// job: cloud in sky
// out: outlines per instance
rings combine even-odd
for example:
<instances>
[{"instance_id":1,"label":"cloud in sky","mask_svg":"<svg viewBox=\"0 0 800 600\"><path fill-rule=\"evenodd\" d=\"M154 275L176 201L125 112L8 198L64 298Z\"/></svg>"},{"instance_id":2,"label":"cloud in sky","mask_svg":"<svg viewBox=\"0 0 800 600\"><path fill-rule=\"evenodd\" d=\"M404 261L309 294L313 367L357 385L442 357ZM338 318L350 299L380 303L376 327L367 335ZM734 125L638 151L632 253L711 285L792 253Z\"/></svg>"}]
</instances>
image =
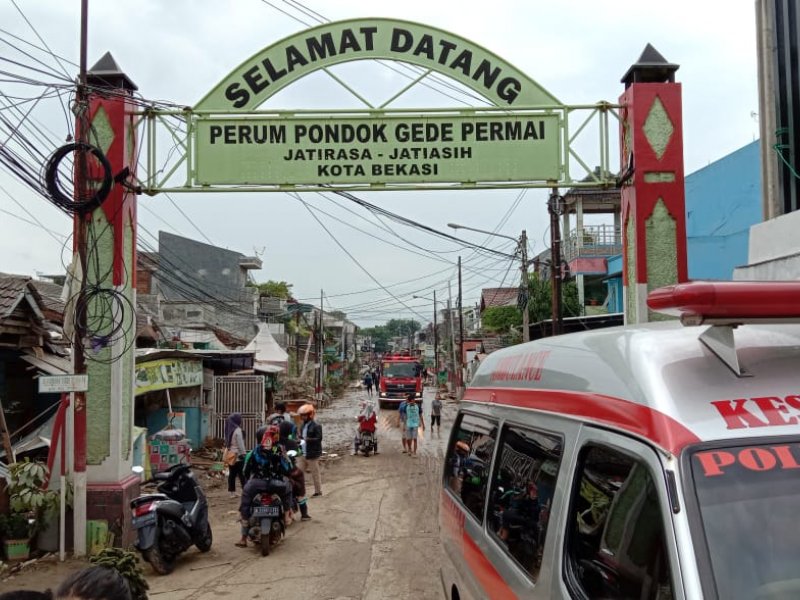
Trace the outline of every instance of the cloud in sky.
<instances>
[{"instance_id":1,"label":"cloud in sky","mask_svg":"<svg viewBox=\"0 0 800 600\"><path fill-rule=\"evenodd\" d=\"M688 174L754 140L759 126L750 114L758 111L755 42L755 12L752 0L707 3L676 0L667 5L633 0L623 0L610 4L587 0L552 3L499 0L493 3L408 0L399 4L346 0L334 3L245 0L222 2L215 0L141 0L129 8L113 2L90 1L89 66L109 50L145 97L191 106L241 62L260 49L315 24L315 14L331 20L370 17L400 18L435 26L476 42L513 64L567 104L615 101L622 91L620 78L649 42L670 61L681 65L676 77L683 85L685 170ZM314 213L360 263L358 267L296 198L284 193L228 195L192 194L140 198L141 239L152 246L160 228L202 241L195 226L217 245L250 254L265 248L263 269L255 274L258 280L283 279L294 283L298 297L315 298L323 288L332 307L345 310L363 326L396 317L430 315L429 302L411 299L412 294L429 295L434 288L446 299L448 279L455 285L455 261L459 253L464 259L465 304L477 302L481 288L518 283L518 269L507 260L477 256L452 244L389 221L381 221L342 199L303 193L302 201L330 214ZM530 189L519 202L520 191L417 192L357 194L371 202L442 231L453 221L492 231L513 206L514 210L498 232L515 237L526 228L536 254L549 244L544 190ZM68 257L71 222L51 206L0 171L0 266L0 270L25 273L61 271ZM47 0L17 4L52 51L74 62L78 62L80 1ZM359 106L354 98L324 74L316 74L273 97L267 105L276 108ZM369 99L386 99L408 81L386 68L353 63L334 71ZM71 130L60 103L47 100L30 112L62 144ZM4 30L38 45L36 35L10 2L0 5L0 21ZM452 99L423 88L406 101L417 106L454 106ZM508 250L510 241L461 232L463 238ZM353 293L378 287L364 269L416 312L412 313L383 290ZM75 65L64 65L71 77L78 73ZM191 218L192 224L176 209L175 203Z\"/></svg>"}]
</instances>

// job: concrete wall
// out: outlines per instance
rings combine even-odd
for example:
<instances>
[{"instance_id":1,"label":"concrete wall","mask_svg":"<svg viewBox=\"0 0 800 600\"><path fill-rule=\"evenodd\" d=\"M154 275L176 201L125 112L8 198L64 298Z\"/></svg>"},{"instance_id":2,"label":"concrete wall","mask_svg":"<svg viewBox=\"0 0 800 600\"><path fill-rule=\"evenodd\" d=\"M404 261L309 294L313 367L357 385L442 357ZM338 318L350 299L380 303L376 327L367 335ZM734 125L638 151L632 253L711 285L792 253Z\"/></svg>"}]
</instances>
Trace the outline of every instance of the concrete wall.
<instances>
[{"instance_id":1,"label":"concrete wall","mask_svg":"<svg viewBox=\"0 0 800 600\"><path fill-rule=\"evenodd\" d=\"M761 221L761 201L760 146L758 140L691 174L686 177L686 217L688 264L689 279L732 279L734 267L748 263L748 233L751 226Z\"/></svg>"},{"instance_id":2,"label":"concrete wall","mask_svg":"<svg viewBox=\"0 0 800 600\"><path fill-rule=\"evenodd\" d=\"M204 299L209 295L223 301L255 300L251 290L245 290L246 279L246 270L240 266L240 261L245 256L240 253L202 243L165 232L159 231L159 263L157 276L160 290L166 300L177 300L186 299L186 288L199 288L191 291L192 296L200 296ZM255 305L252 312L255 316Z\"/></svg>"},{"instance_id":3,"label":"concrete wall","mask_svg":"<svg viewBox=\"0 0 800 600\"><path fill-rule=\"evenodd\" d=\"M733 278L739 280L793 280L800 279L800 242L798 242L796 233L800 227L800 211L795 211L753 226L750 230L749 264L737 268Z\"/></svg>"}]
</instances>

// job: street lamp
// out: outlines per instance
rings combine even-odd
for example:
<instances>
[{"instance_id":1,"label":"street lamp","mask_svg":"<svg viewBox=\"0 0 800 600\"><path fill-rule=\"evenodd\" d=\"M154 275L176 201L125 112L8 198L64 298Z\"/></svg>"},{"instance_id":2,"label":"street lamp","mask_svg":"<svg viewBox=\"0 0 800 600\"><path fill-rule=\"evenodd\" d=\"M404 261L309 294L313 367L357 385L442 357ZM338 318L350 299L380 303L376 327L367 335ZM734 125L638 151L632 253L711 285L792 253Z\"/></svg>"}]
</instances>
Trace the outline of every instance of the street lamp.
<instances>
[{"instance_id":1,"label":"street lamp","mask_svg":"<svg viewBox=\"0 0 800 600\"><path fill-rule=\"evenodd\" d=\"M435 370L437 374L439 370L438 351L438 338L437 315L436 294L436 290L433 290L433 299L417 295L411 296L414 298L427 300L433 302L433 311L434 319L433 317L434 347L434 352Z\"/></svg>"},{"instance_id":2,"label":"street lamp","mask_svg":"<svg viewBox=\"0 0 800 600\"><path fill-rule=\"evenodd\" d=\"M508 239L516 243L521 256L521 286L523 289L523 298L524 300L522 308L523 326L523 342L530 341L528 302L529 293L527 271L528 264L527 255L527 237L526 230L522 230L521 236L517 238L510 236L454 223L448 223L447 226L454 229L464 229L492 236Z\"/></svg>"}]
</instances>

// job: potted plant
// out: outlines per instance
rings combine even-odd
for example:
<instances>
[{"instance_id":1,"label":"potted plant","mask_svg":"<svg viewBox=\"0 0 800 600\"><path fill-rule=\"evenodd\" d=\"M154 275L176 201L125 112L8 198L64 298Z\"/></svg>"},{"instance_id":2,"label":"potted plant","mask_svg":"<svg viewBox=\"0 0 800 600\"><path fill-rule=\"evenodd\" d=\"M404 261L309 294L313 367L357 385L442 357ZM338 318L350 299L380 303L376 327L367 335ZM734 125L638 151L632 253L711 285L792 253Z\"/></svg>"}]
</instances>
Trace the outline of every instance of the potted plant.
<instances>
[{"instance_id":1,"label":"potted plant","mask_svg":"<svg viewBox=\"0 0 800 600\"><path fill-rule=\"evenodd\" d=\"M32 533L32 525L31 520L27 515L19 513L12 513L8 515L0 515L0 535L3 539L3 545L6 558L10 561L24 560L28 559L30 552L30 540Z\"/></svg>"},{"instance_id":2,"label":"potted plant","mask_svg":"<svg viewBox=\"0 0 800 600\"><path fill-rule=\"evenodd\" d=\"M57 491L47 489L46 485L49 475L47 467L43 462L26 460L10 465L9 470L9 483L10 507L12 512L25 515L34 522L31 535L46 531L51 532L49 538L54 538L57 549L58 529L57 523L59 504L59 495ZM67 504L71 504L71 488L67 487ZM46 543L42 544L52 550L53 543Z\"/></svg>"}]
</instances>

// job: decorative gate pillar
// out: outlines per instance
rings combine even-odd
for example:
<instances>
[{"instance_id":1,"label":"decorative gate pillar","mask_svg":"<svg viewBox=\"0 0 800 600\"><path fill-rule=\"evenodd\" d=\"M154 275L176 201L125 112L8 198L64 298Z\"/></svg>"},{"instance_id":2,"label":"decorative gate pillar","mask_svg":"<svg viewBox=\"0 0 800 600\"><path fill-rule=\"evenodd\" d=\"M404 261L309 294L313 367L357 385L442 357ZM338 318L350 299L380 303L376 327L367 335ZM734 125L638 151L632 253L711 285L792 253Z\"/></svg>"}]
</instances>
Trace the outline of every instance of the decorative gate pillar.
<instances>
[{"instance_id":1,"label":"decorative gate pillar","mask_svg":"<svg viewBox=\"0 0 800 600\"><path fill-rule=\"evenodd\" d=\"M136 235L136 194L116 182L103 204L85 217L86 263L86 331L84 346L89 385L86 395L86 458L87 472L86 519L105 521L116 545L128 545L133 539L128 512L129 501L139 493L139 478L131 473L136 316L135 311ZM135 175L137 142L132 94L137 87L119 68L110 53L106 53L87 74L89 89L86 120L79 119L79 127L86 125L85 140L103 151L115 176L128 167L131 177Z\"/></svg>"},{"instance_id":2,"label":"decorative gate pillar","mask_svg":"<svg viewBox=\"0 0 800 600\"><path fill-rule=\"evenodd\" d=\"M668 63L649 43L636 63L630 68L622 79L626 89L619 101L623 107L621 112L622 192L623 275L625 290L625 322L631 324L671 318L648 310L646 296L652 289L688 280L687 269L683 157L681 85L673 80L679 65Z\"/></svg>"}]
</instances>

